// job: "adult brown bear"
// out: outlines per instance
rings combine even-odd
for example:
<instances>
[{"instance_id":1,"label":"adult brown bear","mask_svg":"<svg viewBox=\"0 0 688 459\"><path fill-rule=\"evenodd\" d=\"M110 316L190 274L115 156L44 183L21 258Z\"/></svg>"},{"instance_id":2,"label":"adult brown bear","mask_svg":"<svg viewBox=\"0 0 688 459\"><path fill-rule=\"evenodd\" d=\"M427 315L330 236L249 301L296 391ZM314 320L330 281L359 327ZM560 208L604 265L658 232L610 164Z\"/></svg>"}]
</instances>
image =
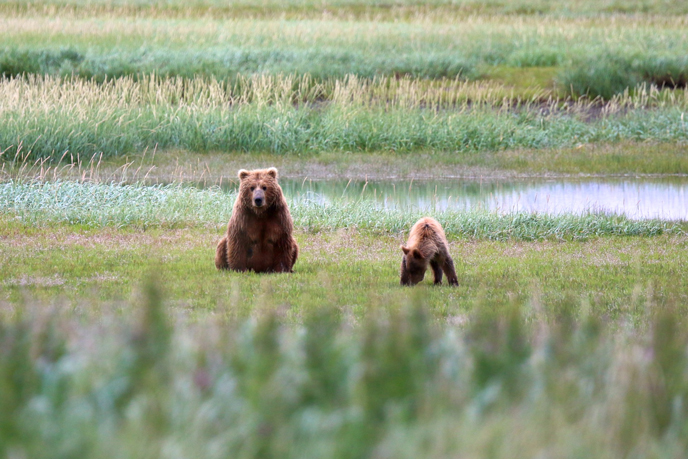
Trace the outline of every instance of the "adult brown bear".
<instances>
[{"instance_id":1,"label":"adult brown bear","mask_svg":"<svg viewBox=\"0 0 688 459\"><path fill-rule=\"evenodd\" d=\"M276 168L248 171L243 169L239 171L240 187L227 228L227 233L218 243L215 260L217 269L227 269L239 271L251 270L257 272L291 272L298 255L298 244L292 235L293 229L293 222L281 188L277 182L278 172Z\"/></svg>"},{"instance_id":2,"label":"adult brown bear","mask_svg":"<svg viewBox=\"0 0 688 459\"><path fill-rule=\"evenodd\" d=\"M429 264L433 272L435 285L441 284L443 271L446 275L450 285L459 285L452 257L449 252L447 240L443 229L437 221L430 217L422 217L412 228L406 246L401 246L403 253L400 275L400 284L405 285L414 285L422 281Z\"/></svg>"}]
</instances>

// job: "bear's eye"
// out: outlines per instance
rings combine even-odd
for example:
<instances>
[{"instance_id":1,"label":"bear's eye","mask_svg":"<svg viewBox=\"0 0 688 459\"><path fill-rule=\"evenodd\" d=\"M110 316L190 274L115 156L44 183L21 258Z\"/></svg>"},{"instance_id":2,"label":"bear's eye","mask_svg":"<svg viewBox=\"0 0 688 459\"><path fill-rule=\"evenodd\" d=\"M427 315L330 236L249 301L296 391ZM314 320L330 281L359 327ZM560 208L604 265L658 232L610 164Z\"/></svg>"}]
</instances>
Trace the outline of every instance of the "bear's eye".
<instances>
[{"instance_id":1,"label":"bear's eye","mask_svg":"<svg viewBox=\"0 0 688 459\"><path fill-rule=\"evenodd\" d=\"M268 188L265 186L263 186L262 189L265 190Z\"/></svg>"},{"instance_id":2,"label":"bear's eye","mask_svg":"<svg viewBox=\"0 0 688 459\"><path fill-rule=\"evenodd\" d=\"M254 191L255 187L250 187L250 190L253 191Z\"/></svg>"}]
</instances>

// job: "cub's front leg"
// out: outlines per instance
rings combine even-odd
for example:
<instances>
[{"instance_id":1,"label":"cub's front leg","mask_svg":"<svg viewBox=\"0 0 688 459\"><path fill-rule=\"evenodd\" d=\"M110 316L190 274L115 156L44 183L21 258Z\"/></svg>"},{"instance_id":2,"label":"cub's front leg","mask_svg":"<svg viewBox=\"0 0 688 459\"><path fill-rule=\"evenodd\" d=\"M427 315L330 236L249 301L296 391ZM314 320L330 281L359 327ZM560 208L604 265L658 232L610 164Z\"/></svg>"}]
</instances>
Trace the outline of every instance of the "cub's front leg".
<instances>
[{"instance_id":1,"label":"cub's front leg","mask_svg":"<svg viewBox=\"0 0 688 459\"><path fill-rule=\"evenodd\" d=\"M437 285L441 285L442 281L442 275L443 277L442 269L439 262L431 259L430 264L433 272L434 278L434 284Z\"/></svg>"},{"instance_id":2,"label":"cub's front leg","mask_svg":"<svg viewBox=\"0 0 688 459\"><path fill-rule=\"evenodd\" d=\"M450 285L454 286L458 286L458 278L455 269L452 257L448 255L443 266L443 272L447 275L447 279Z\"/></svg>"}]
</instances>

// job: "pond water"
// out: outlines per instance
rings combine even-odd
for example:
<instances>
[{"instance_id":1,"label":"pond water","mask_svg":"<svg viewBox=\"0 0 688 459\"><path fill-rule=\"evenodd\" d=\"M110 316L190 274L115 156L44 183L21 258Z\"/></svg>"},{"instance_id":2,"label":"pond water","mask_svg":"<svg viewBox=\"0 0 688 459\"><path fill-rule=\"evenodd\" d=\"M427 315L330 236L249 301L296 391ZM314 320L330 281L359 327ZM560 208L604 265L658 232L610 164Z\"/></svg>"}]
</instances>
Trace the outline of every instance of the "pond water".
<instances>
[{"instance_id":1,"label":"pond water","mask_svg":"<svg viewBox=\"0 0 688 459\"><path fill-rule=\"evenodd\" d=\"M623 215L633 219L688 220L688 178L653 179L641 178L618 179L486 181L456 180L374 182L338 180L334 181L288 180L281 179L280 183L286 195L294 200L312 200L323 203L335 200L356 201L361 200L378 205L382 208L417 209L429 211L483 209L499 212L521 211L553 214L599 212Z\"/></svg>"}]
</instances>

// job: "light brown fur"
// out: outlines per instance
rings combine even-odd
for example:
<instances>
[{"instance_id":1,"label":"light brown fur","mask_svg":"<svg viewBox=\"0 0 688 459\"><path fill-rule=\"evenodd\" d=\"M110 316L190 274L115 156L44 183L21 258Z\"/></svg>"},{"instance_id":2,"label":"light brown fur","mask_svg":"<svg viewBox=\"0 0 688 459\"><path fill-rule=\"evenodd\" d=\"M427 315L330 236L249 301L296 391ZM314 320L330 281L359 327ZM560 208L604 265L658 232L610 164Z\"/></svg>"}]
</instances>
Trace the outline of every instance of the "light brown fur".
<instances>
[{"instance_id":1,"label":"light brown fur","mask_svg":"<svg viewBox=\"0 0 688 459\"><path fill-rule=\"evenodd\" d=\"M423 217L412 227L407 244L400 247L404 253L400 271L401 285L414 285L422 281L428 266L432 268L434 276L434 285L442 284L442 273L445 273L450 285L459 285L452 258L449 252L447 239L440 223L430 217Z\"/></svg>"},{"instance_id":2,"label":"light brown fur","mask_svg":"<svg viewBox=\"0 0 688 459\"><path fill-rule=\"evenodd\" d=\"M249 171L239 170L240 187L227 228L227 233L218 243L215 260L216 269L227 269L239 271L251 270L257 272L291 272L298 256L298 244L292 235L293 229L293 222L281 188L277 182L278 170L274 168Z\"/></svg>"}]
</instances>

